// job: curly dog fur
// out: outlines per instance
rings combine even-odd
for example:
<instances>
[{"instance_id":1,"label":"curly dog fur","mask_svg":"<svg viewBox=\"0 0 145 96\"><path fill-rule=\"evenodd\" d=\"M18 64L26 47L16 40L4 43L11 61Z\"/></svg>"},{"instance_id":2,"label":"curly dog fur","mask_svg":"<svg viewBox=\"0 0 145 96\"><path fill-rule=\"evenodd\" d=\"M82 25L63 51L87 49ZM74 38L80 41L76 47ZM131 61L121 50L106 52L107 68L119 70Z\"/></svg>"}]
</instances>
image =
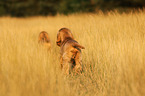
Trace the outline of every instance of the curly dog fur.
<instances>
[{"instance_id":1,"label":"curly dog fur","mask_svg":"<svg viewBox=\"0 0 145 96\"><path fill-rule=\"evenodd\" d=\"M59 47L60 45L60 55L61 55L60 57L61 67L64 73L67 74L69 74L73 69L75 72L76 73L80 73L82 70L82 62L81 49L85 49L84 47L80 45L77 41L75 41L73 36L70 30L66 28L61 28L58 32L57 36L57 40L56 42Z\"/></svg>"},{"instance_id":2,"label":"curly dog fur","mask_svg":"<svg viewBox=\"0 0 145 96\"><path fill-rule=\"evenodd\" d=\"M38 43L43 45L45 48L49 50L51 47L50 39L48 33L44 31L43 31L41 32L40 33L38 39Z\"/></svg>"}]
</instances>

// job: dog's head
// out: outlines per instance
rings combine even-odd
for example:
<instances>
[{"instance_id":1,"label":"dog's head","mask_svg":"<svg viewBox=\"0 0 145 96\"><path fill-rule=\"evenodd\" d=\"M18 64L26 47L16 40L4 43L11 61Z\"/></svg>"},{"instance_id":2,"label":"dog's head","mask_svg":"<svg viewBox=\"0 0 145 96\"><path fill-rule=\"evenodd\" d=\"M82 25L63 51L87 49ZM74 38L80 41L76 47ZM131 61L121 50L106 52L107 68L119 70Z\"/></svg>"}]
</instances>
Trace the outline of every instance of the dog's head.
<instances>
[{"instance_id":1,"label":"dog's head","mask_svg":"<svg viewBox=\"0 0 145 96\"><path fill-rule=\"evenodd\" d=\"M49 43L50 41L50 39L48 33L44 31L42 31L39 35L38 40L39 38L38 42L45 42Z\"/></svg>"},{"instance_id":2,"label":"dog's head","mask_svg":"<svg viewBox=\"0 0 145 96\"><path fill-rule=\"evenodd\" d=\"M69 38L74 39L72 34L70 30L66 28L61 28L58 32L57 37L57 41L56 42L58 46L61 46L61 44L65 39Z\"/></svg>"}]
</instances>

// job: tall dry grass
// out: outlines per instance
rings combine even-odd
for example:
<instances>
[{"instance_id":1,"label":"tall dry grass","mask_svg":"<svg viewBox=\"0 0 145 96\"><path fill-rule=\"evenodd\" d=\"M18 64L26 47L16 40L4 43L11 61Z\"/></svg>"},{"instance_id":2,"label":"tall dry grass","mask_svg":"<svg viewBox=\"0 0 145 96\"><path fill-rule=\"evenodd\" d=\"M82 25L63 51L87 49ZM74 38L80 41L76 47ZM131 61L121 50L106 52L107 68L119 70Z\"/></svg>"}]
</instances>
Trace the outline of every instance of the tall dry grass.
<instances>
[{"instance_id":1,"label":"tall dry grass","mask_svg":"<svg viewBox=\"0 0 145 96\"><path fill-rule=\"evenodd\" d=\"M144 96L145 94L145 28L145 12L125 14L111 13L111 12L106 15L101 13L97 14L79 14L67 16L63 16L59 15L54 17L41 17L21 18L1 17L0 20L0 96ZM73 75L65 76L61 73L59 59L59 48L56 44L56 35L58 30L63 27L66 27L71 29L74 36L77 41L87 49L82 50L83 58L83 65L84 69L82 74L78 75ZM49 33L52 45L52 49L48 52L42 48L38 44L38 33L44 30Z\"/></svg>"}]
</instances>

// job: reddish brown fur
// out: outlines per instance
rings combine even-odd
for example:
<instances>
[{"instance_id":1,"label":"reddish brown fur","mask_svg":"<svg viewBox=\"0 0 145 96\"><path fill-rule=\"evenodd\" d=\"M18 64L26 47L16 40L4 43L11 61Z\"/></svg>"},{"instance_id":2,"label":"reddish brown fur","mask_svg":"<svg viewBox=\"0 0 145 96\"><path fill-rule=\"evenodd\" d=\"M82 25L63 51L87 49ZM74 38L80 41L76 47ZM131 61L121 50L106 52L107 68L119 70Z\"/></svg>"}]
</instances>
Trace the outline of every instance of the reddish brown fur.
<instances>
[{"instance_id":1,"label":"reddish brown fur","mask_svg":"<svg viewBox=\"0 0 145 96\"><path fill-rule=\"evenodd\" d=\"M73 70L77 73L81 72L82 70L82 63L81 58L82 60L81 53L81 49L84 49L84 47L80 45L79 44L78 42L74 40L73 36L70 30L66 28L61 28L58 33L57 36L57 40L56 42L59 47L60 45L60 52L61 56L60 60L62 69L64 73L69 74L70 71Z\"/></svg>"},{"instance_id":2,"label":"reddish brown fur","mask_svg":"<svg viewBox=\"0 0 145 96\"><path fill-rule=\"evenodd\" d=\"M57 36L57 41L56 42L58 46L61 46L62 41L63 41L68 37L74 39L74 38L70 30L66 28L61 28L58 33Z\"/></svg>"},{"instance_id":3,"label":"reddish brown fur","mask_svg":"<svg viewBox=\"0 0 145 96\"><path fill-rule=\"evenodd\" d=\"M50 43L50 39L48 33L44 31L43 31L41 32L40 33L38 39L38 43L42 44L42 45L48 49L50 49L51 45Z\"/></svg>"}]
</instances>

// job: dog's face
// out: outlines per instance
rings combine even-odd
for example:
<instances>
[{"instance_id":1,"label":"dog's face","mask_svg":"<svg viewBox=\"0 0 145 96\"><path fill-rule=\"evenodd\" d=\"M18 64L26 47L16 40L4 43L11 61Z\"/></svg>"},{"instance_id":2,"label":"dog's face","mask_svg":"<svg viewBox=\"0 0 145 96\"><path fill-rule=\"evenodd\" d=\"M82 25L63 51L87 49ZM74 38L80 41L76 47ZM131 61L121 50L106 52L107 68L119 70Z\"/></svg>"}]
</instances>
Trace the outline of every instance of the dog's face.
<instances>
[{"instance_id":1,"label":"dog's face","mask_svg":"<svg viewBox=\"0 0 145 96\"><path fill-rule=\"evenodd\" d=\"M57 41L56 42L58 46L61 46L61 44L66 38L70 38L73 39L73 36L70 30L66 28L61 28L58 33L57 36Z\"/></svg>"}]
</instances>

